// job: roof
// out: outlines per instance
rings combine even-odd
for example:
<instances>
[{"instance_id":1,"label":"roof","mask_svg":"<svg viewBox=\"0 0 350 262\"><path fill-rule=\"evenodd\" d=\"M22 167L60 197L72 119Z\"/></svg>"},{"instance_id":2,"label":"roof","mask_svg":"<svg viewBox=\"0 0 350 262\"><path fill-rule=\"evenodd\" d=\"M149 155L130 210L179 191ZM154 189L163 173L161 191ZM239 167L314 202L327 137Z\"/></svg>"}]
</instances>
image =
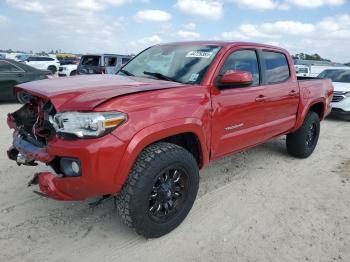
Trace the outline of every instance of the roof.
<instances>
[{"instance_id":1,"label":"roof","mask_svg":"<svg viewBox=\"0 0 350 262\"><path fill-rule=\"evenodd\" d=\"M249 42L235 41L184 41L182 42L174 42L158 44L158 45L162 46L160 45L208 45L227 46L233 46L242 45L255 47L268 48L273 48L283 50L285 49L275 46L273 46L265 44Z\"/></svg>"},{"instance_id":2,"label":"roof","mask_svg":"<svg viewBox=\"0 0 350 262\"><path fill-rule=\"evenodd\" d=\"M80 56L118 56L127 57L131 57L131 55L124 55L116 54L102 53L103 54L99 53L91 53L87 54L84 54Z\"/></svg>"}]
</instances>

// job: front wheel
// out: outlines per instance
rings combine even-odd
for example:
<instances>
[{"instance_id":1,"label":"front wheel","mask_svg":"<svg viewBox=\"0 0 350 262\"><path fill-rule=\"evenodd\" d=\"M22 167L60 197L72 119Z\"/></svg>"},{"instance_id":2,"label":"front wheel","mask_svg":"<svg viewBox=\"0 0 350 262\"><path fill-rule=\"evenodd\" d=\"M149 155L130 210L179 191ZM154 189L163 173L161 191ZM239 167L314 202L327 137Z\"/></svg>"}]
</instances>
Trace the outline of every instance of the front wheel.
<instances>
[{"instance_id":1,"label":"front wheel","mask_svg":"<svg viewBox=\"0 0 350 262\"><path fill-rule=\"evenodd\" d=\"M287 135L286 146L287 144L287 150L290 155L300 158L306 158L310 156L313 152L317 144L320 132L320 118L318 114L312 111L307 114L307 115L302 126L295 132Z\"/></svg>"},{"instance_id":2,"label":"front wheel","mask_svg":"<svg viewBox=\"0 0 350 262\"><path fill-rule=\"evenodd\" d=\"M26 103L30 102L30 101L32 97L29 93L22 91L21 91L17 93L16 96L18 102L22 104L26 104Z\"/></svg>"},{"instance_id":3,"label":"front wheel","mask_svg":"<svg viewBox=\"0 0 350 262\"><path fill-rule=\"evenodd\" d=\"M123 222L134 230L139 234L147 238L152 238L159 237L168 233L177 227L185 218L191 209L197 194L199 183L199 173L197 163L193 156L188 151L181 147L170 143L161 142L151 145L143 150L136 161L130 173L126 183L117 197L117 210Z\"/></svg>"},{"instance_id":4,"label":"front wheel","mask_svg":"<svg viewBox=\"0 0 350 262\"><path fill-rule=\"evenodd\" d=\"M58 71L57 70L56 66L49 66L48 68L49 72L50 70L52 74L54 74Z\"/></svg>"}]
</instances>

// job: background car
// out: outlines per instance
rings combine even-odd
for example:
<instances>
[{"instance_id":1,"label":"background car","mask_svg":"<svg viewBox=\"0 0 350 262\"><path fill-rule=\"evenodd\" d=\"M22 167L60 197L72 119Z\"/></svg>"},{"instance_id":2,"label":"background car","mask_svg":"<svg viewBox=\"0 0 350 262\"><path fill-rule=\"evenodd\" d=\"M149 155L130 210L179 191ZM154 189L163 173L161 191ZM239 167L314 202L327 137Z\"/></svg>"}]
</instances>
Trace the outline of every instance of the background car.
<instances>
[{"instance_id":1,"label":"background car","mask_svg":"<svg viewBox=\"0 0 350 262\"><path fill-rule=\"evenodd\" d=\"M38 69L44 70L48 70L52 72L54 74L58 71L60 64L60 63L56 58L43 56L30 56L23 62L26 64L34 67Z\"/></svg>"},{"instance_id":2,"label":"background car","mask_svg":"<svg viewBox=\"0 0 350 262\"><path fill-rule=\"evenodd\" d=\"M80 74L116 74L122 66L128 62L131 58L131 56L124 55L106 54L100 55L83 55L78 66L77 73Z\"/></svg>"},{"instance_id":3,"label":"background car","mask_svg":"<svg viewBox=\"0 0 350 262\"><path fill-rule=\"evenodd\" d=\"M332 113L333 115L342 117L350 121L350 68L348 69L328 69L323 71L318 77L323 79L327 78L333 80L334 90L334 94L332 102L332 108L333 106Z\"/></svg>"},{"instance_id":4,"label":"background car","mask_svg":"<svg viewBox=\"0 0 350 262\"><path fill-rule=\"evenodd\" d=\"M60 77L73 76L77 74L77 66L79 65L75 64L67 64L59 67L58 76Z\"/></svg>"},{"instance_id":5,"label":"background car","mask_svg":"<svg viewBox=\"0 0 350 262\"><path fill-rule=\"evenodd\" d=\"M37 69L22 63L17 62L13 60L6 59L2 59L0 62L0 101L5 101L17 99L21 103L25 103L30 97L29 95L23 92L18 93L15 97L13 90L14 86L21 83L44 79L48 77L51 73L50 71L45 71Z\"/></svg>"}]
</instances>

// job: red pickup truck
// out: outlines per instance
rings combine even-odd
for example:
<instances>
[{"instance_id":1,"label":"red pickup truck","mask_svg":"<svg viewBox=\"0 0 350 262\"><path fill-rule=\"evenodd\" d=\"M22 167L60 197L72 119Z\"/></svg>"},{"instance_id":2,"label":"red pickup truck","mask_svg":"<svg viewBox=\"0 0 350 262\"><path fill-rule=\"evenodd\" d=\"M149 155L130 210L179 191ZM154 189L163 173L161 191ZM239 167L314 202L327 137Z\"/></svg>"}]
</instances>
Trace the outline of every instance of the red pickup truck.
<instances>
[{"instance_id":1,"label":"red pickup truck","mask_svg":"<svg viewBox=\"0 0 350 262\"><path fill-rule=\"evenodd\" d=\"M266 45L235 42L184 42L153 46L140 53L120 70L116 75L100 75L78 76L72 78L44 80L20 85L16 88L17 92L24 91L31 95L30 101L17 111L8 115L8 126L14 129L13 142L8 152L8 157L22 165L36 165L37 161L44 163L52 168L52 172L37 173L29 184L38 184L42 195L59 200L79 200L100 196L116 196L117 209L123 221L138 233L146 237L159 237L169 232L180 224L188 214L196 198L199 182L199 170L211 161L252 147L279 136L287 135L286 146L291 155L300 158L305 158L311 155L316 146L320 132L320 122L329 114L333 91L331 80L297 81L292 59L286 50Z\"/></svg>"}]
</instances>

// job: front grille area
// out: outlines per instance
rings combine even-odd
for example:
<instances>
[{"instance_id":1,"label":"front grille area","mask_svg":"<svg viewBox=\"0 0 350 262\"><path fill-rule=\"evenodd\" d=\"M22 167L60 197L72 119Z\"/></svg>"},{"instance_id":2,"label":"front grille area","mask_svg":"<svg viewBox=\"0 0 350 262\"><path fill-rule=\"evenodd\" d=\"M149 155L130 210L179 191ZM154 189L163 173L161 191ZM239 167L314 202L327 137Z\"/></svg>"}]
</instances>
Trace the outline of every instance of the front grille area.
<instances>
[{"instance_id":1,"label":"front grille area","mask_svg":"<svg viewBox=\"0 0 350 262\"><path fill-rule=\"evenodd\" d=\"M333 97L332 102L338 102L342 101L345 97L345 93L343 92L339 92L335 91Z\"/></svg>"},{"instance_id":2,"label":"front grille area","mask_svg":"<svg viewBox=\"0 0 350 262\"><path fill-rule=\"evenodd\" d=\"M345 97L343 96L334 95L332 101L333 102L338 102L342 101Z\"/></svg>"}]
</instances>

